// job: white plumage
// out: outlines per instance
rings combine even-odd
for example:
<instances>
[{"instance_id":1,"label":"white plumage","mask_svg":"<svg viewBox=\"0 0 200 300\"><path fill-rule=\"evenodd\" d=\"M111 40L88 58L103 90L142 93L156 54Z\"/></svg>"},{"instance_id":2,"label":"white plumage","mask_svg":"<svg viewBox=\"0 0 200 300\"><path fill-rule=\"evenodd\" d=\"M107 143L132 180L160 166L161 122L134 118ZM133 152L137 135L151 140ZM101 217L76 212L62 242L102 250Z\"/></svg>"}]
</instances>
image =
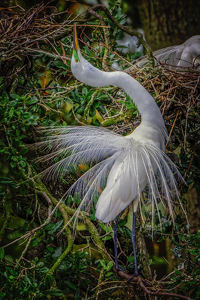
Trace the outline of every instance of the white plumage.
<instances>
[{"instance_id":1,"label":"white plumage","mask_svg":"<svg viewBox=\"0 0 200 300\"><path fill-rule=\"evenodd\" d=\"M124 33L124 35L122 39L120 40L116 40L116 42L119 47L117 47L117 51L123 53L123 54L132 53L141 53L142 56L143 54L143 47L140 43L140 45L138 45L138 39L136 36L132 36L126 33ZM143 37L145 39L144 35L144 31L141 29L137 29L137 30Z\"/></svg>"},{"instance_id":2,"label":"white plumage","mask_svg":"<svg viewBox=\"0 0 200 300\"><path fill-rule=\"evenodd\" d=\"M72 126L44 129L46 133L45 141L38 143L38 147L42 147L46 151L51 152L40 158L42 161L47 160L53 162L55 157L61 159L43 172L46 176L56 179L60 175L64 176L65 174L70 172L75 165L88 163L92 164L91 168L76 181L67 193L78 193L82 196L82 201L79 209L90 207L92 202L95 197L99 197L96 207L96 217L103 222L110 222L132 202L133 202L135 212L143 190L147 188L149 196L157 209L159 200L168 206L171 215L173 218L172 199L175 195L179 199L175 176L181 177L176 167L163 151L167 134L163 118L159 109L154 99L139 82L127 74L119 71L113 72L107 72L101 71L93 66L83 58L79 49L75 34L75 39L74 50L71 63L71 69L74 76L83 83L96 87L111 85L121 87L133 100L137 106L142 118L141 123L130 135L124 137L107 129L103 128L88 126Z\"/></svg>"},{"instance_id":3,"label":"white plumage","mask_svg":"<svg viewBox=\"0 0 200 300\"><path fill-rule=\"evenodd\" d=\"M165 64L172 68L175 67L178 69L189 68L193 68L199 70L200 70L200 65L199 61L200 57L200 35L195 35L197 36L193 36L180 45L179 45L168 47L164 49L159 50L154 53L156 58L161 64Z\"/></svg>"},{"instance_id":4,"label":"white plumage","mask_svg":"<svg viewBox=\"0 0 200 300\"><path fill-rule=\"evenodd\" d=\"M195 35L188 39L183 43L179 45L175 45L154 51L153 54L159 64L166 66L167 68L179 71L189 70L200 71L200 35ZM147 58L140 58L136 63L137 66L141 67L148 62Z\"/></svg>"},{"instance_id":5,"label":"white plumage","mask_svg":"<svg viewBox=\"0 0 200 300\"><path fill-rule=\"evenodd\" d=\"M45 134L44 141L37 143L37 147L49 153L39 159L39 161L49 161L52 165L42 173L56 182L59 176L64 176L72 171L77 165L84 164L89 164L90 169L81 176L64 195L68 194L78 193L82 200L77 212L77 215L81 209L90 209L94 199L98 199L96 206L96 218L105 223L116 219L114 230L114 243L115 265L116 270L120 270L118 262L117 241L117 226L121 212L132 203L134 208L132 238L135 269L134 275L138 276L135 233L136 213L138 205L141 199L141 195L145 188L148 193L148 197L152 204L152 220L154 215L154 210L157 209L158 215L161 223L160 213L158 207L160 201L169 208L170 214L173 220L173 214L172 199L174 196L179 199L179 194L177 189L176 176L182 178L176 167L164 152L165 144L167 133L162 115L154 99L139 82L127 74L119 71L113 72L105 72L96 68L83 58L79 49L76 30L76 25L74 31L74 48L71 63L71 69L75 78L86 84L95 87L101 87L109 85L116 86L124 90L133 100L137 106L141 116L141 124L130 134L126 136L122 136L107 129L98 127L86 126L77 126L57 127L42 129L43 133ZM183 210L181 202L179 200L180 205Z\"/></svg>"}]
</instances>

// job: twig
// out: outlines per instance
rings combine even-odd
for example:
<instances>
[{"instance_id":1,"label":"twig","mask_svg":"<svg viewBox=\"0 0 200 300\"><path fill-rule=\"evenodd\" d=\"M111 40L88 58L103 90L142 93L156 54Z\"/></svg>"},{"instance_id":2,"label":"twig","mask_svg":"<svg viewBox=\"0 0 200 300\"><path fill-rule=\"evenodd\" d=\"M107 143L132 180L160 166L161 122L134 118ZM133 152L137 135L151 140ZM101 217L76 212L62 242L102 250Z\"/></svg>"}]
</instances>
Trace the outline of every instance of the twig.
<instances>
[{"instance_id":1,"label":"twig","mask_svg":"<svg viewBox=\"0 0 200 300\"><path fill-rule=\"evenodd\" d=\"M163 296L172 297L176 297L182 299L189 300L193 300L192 298L178 294L174 293L167 292L163 292L158 290L152 291L147 288L144 284L144 283L143 279L139 276L138 278L138 282L141 288L143 289L146 294L151 295Z\"/></svg>"},{"instance_id":2,"label":"twig","mask_svg":"<svg viewBox=\"0 0 200 300\"><path fill-rule=\"evenodd\" d=\"M169 133L165 147L166 148L167 148L170 138L174 128L175 124L177 120L178 114L179 116L179 111L177 111L176 116L173 123Z\"/></svg>"},{"instance_id":3,"label":"twig","mask_svg":"<svg viewBox=\"0 0 200 300\"><path fill-rule=\"evenodd\" d=\"M49 199L55 206L50 216L49 215L49 219L58 207L59 209L63 215L64 220L65 222L65 226L64 224L63 229L64 231L70 221L66 216L69 214L72 218L75 215L76 211L75 209L69 207L63 203L62 202L62 197L59 201L54 197L52 196L45 185L44 185L39 177L37 177L37 180L33 181L34 185L40 192L44 192ZM93 223L91 222L84 212L80 212L78 216L79 219L84 219L92 238L98 248L98 250L101 254L104 260L108 261L111 260L111 259L105 248L104 244L101 239L97 230ZM65 210L66 214L62 211Z\"/></svg>"},{"instance_id":4,"label":"twig","mask_svg":"<svg viewBox=\"0 0 200 300\"><path fill-rule=\"evenodd\" d=\"M63 54L63 58L62 59L63 63L67 66L66 55L66 53L63 45L61 41L59 41Z\"/></svg>"},{"instance_id":5,"label":"twig","mask_svg":"<svg viewBox=\"0 0 200 300\"><path fill-rule=\"evenodd\" d=\"M142 34L137 31L133 29L122 25L115 20L117 19L115 19L107 8L106 6L99 4L95 6L94 6L90 9L87 11L91 14L99 18L99 15L94 11L100 10L104 11L104 12L109 19L120 29L128 34L132 36L133 35L137 36L138 39L140 44L142 44L146 50L147 54L148 57L152 64L154 64L154 60L152 51L150 47L146 41L143 38ZM102 20L102 17L99 19Z\"/></svg>"},{"instance_id":6,"label":"twig","mask_svg":"<svg viewBox=\"0 0 200 300\"><path fill-rule=\"evenodd\" d=\"M134 275L128 274L126 273L120 270L120 271L117 272L119 276L120 276L125 279L130 283L133 282L138 284L147 295L168 296L166 297L176 297L182 299L189 300L193 300L193 299L187 296L184 296L179 294L167 292L162 292L162 290L149 290L151 289L147 287L148 286L149 286L149 282L146 282L147 281L140 276L134 277L132 276ZM151 288L154 288L153 285ZM145 287L145 283L146 283L147 286L146 285Z\"/></svg>"},{"instance_id":7,"label":"twig","mask_svg":"<svg viewBox=\"0 0 200 300\"><path fill-rule=\"evenodd\" d=\"M95 97L98 93L100 90L101 92L101 88L96 90L95 91L92 95L91 98L87 104L85 108L83 117L86 122L87 122L87 121L89 117L90 109L93 103L94 103Z\"/></svg>"},{"instance_id":8,"label":"twig","mask_svg":"<svg viewBox=\"0 0 200 300\"><path fill-rule=\"evenodd\" d=\"M17 261L16 266L17 267L25 254L28 249L28 248L33 237L34 236L30 236L26 245L20 257Z\"/></svg>"},{"instance_id":9,"label":"twig","mask_svg":"<svg viewBox=\"0 0 200 300\"><path fill-rule=\"evenodd\" d=\"M70 230L69 227L66 226L65 228L67 239L68 244L67 247L64 251L58 258L51 268L49 270L46 276L47 277L48 275L52 275L59 266L63 260L72 249L73 244L74 242L74 238L73 238ZM67 224L69 219L67 213L63 207L63 206L60 205L58 208L62 215L64 220L64 225L66 225ZM45 193L51 203L52 203L51 199L49 198L46 193Z\"/></svg>"},{"instance_id":10,"label":"twig","mask_svg":"<svg viewBox=\"0 0 200 300\"><path fill-rule=\"evenodd\" d=\"M50 221L50 218L47 218L44 223L30 231L29 231L24 235L7 244L2 246L2 248L5 248L17 242L22 239L26 239L32 236L39 230L46 226Z\"/></svg>"}]
</instances>

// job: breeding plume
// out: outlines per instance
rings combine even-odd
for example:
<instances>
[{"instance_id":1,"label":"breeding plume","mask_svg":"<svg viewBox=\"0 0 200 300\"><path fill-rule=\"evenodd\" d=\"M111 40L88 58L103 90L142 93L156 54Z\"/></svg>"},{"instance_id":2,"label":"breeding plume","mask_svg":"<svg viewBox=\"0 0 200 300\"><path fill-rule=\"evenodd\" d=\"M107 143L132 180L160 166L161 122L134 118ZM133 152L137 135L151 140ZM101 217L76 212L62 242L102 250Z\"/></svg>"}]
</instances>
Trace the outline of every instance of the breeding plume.
<instances>
[{"instance_id":1,"label":"breeding plume","mask_svg":"<svg viewBox=\"0 0 200 300\"><path fill-rule=\"evenodd\" d=\"M40 146L51 152L42 157L42 160L48 160L53 161L56 157L61 159L45 170L45 174L53 179L70 172L77 165L84 164L88 164L92 167L78 179L66 193L79 193L82 199L81 205L78 210L90 207L94 199L98 199L96 206L96 218L102 222L109 222L116 219L114 229L115 257L116 269L119 269L117 255L117 226L121 212L132 203L134 211L132 239L135 262L135 275L138 275L135 241L135 231L136 213L138 205L141 206L141 194L144 189L148 192L148 196L152 203L152 214L156 208L159 216L158 204L161 200L163 205L167 206L172 217L173 217L172 197L176 196L178 199L178 193L176 185L175 175L179 175L178 170L164 152L165 142L167 134L163 118L159 109L154 99L140 83L129 75L123 72L118 71L114 72L105 72L98 69L92 65L82 56L79 48L76 30L76 25L74 28L74 36L73 51L71 63L71 69L75 78L84 83L93 87L116 86L124 90L133 100L137 106L141 116L141 124L130 134L126 136L122 136L107 129L98 127L86 126L77 126L57 127L45 129L47 136Z\"/></svg>"}]
</instances>

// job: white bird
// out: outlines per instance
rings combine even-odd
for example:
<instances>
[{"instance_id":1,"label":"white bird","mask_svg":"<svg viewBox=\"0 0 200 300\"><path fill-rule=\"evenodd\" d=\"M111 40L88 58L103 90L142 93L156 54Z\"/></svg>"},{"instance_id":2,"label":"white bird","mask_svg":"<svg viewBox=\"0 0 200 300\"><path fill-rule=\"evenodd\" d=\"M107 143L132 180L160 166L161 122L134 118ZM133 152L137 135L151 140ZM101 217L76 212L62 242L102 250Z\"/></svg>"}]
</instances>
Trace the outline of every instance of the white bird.
<instances>
[{"instance_id":1,"label":"white bird","mask_svg":"<svg viewBox=\"0 0 200 300\"><path fill-rule=\"evenodd\" d=\"M140 43L140 45L138 45L138 39L136 36L132 36L126 33L125 33L122 39L120 40L116 40L116 42L119 47L117 47L117 50L122 53L124 54L131 53L141 53L142 56L143 54L143 47ZM137 29L137 30L141 35L142 33L143 38L145 39L144 35L144 31L141 29Z\"/></svg>"},{"instance_id":2,"label":"white bird","mask_svg":"<svg viewBox=\"0 0 200 300\"><path fill-rule=\"evenodd\" d=\"M74 30L74 36L73 53L71 63L71 69L75 78L84 83L93 87L116 86L124 90L133 100L137 106L141 116L141 123L132 133L126 136L122 136L107 129L98 127L86 126L76 126L56 127L45 129L47 133L45 140L39 143L39 146L50 152L41 158L42 161L47 160L52 161L60 156L60 160L45 170L44 174L54 179L61 175L63 176L71 171L75 165L89 163L91 168L85 173L75 182L67 193L79 193L82 198L81 204L78 210L90 207L93 200L99 196L96 206L96 218L101 221L106 223L112 221L117 218L114 228L115 260L116 269L119 270L117 251L117 226L121 212L132 203L134 212L132 238L135 262L135 271L134 276L138 276L138 270L136 257L135 232L136 212L141 199L141 195L145 188L148 190L148 194L152 204L152 215L156 208L159 216L158 204L161 200L163 204L169 208L170 215L173 217L172 197L176 196L179 200L179 195L175 175L181 176L176 167L164 152L165 144L167 133L162 115L154 99L140 83L129 75L121 71L109 72L105 72L98 69L92 65L82 56L79 48L76 29L76 24Z\"/></svg>"},{"instance_id":3,"label":"white bird","mask_svg":"<svg viewBox=\"0 0 200 300\"><path fill-rule=\"evenodd\" d=\"M200 35L195 35L197 36L193 36L187 40L182 44L175 46L168 47L164 49L159 50L155 52L155 56L160 63L168 65L170 67L175 67L178 69L189 68L189 69L193 68L199 71L200 71Z\"/></svg>"},{"instance_id":4,"label":"white bird","mask_svg":"<svg viewBox=\"0 0 200 300\"><path fill-rule=\"evenodd\" d=\"M167 68L179 71L184 70L189 70L200 71L200 35L195 35L190 38L183 43L179 45L176 45L161 49L157 50L158 51L153 52L153 54L159 64L166 66ZM141 58L143 59L139 59L136 63L137 66L141 67L146 63L148 62L147 58Z\"/></svg>"}]
</instances>

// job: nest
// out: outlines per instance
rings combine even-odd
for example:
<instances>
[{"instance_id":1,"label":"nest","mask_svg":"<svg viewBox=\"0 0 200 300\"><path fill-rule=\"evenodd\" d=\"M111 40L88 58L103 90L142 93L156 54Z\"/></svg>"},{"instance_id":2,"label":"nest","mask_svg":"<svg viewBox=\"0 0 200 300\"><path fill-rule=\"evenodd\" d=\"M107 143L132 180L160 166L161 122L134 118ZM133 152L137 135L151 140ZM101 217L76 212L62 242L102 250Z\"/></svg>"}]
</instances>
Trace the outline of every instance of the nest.
<instances>
[{"instance_id":1,"label":"nest","mask_svg":"<svg viewBox=\"0 0 200 300\"><path fill-rule=\"evenodd\" d=\"M60 21L61 17L54 6L42 3L36 7L26 10L19 6L7 8L1 8L0 11L0 54L1 58L0 69L0 75L11 81L14 75L18 74L24 67L24 63L27 63L26 58L42 52L43 49L45 49L45 45L49 45L60 39L67 34L70 29L70 25L71 21L69 20ZM41 44L43 45L41 49Z\"/></svg>"},{"instance_id":2,"label":"nest","mask_svg":"<svg viewBox=\"0 0 200 300\"><path fill-rule=\"evenodd\" d=\"M159 105L166 122L171 140L167 148L180 158L180 153L185 153L180 162L184 165L184 171L185 179L193 168L192 176L194 181L200 180L200 176L196 171L198 164L197 156L198 148L200 116L199 92L200 86L200 74L193 72L178 72L170 70L162 66L156 66L153 68L150 63L140 68L123 57L113 49L114 42L109 44L104 40L108 39L108 32L105 25L102 30L101 42L99 38L100 32L98 25L93 25L93 38L101 45L106 49L107 53L103 55L101 68L106 70L110 69L111 61L109 57L113 53L117 55L118 61L122 62L121 67L140 82L153 96ZM40 5L27 11L19 7L7 8L2 8L0 12L1 19L0 28L0 54L2 58L1 63L1 74L8 82L12 82L14 76L21 72L21 70L27 66L27 60L34 55L45 55L52 56L58 60L62 60L62 56L71 55L71 49L61 47L61 53L57 52L57 48L61 39L66 36L72 36L72 19L68 18L62 20L62 15L56 11L55 7L43 4ZM120 104L111 100L109 104L109 109L121 110L123 116L113 118L113 124L109 122L109 126L114 130L120 133L128 133L139 123L140 119L135 115L128 113L128 109L118 105ZM91 53L96 53L101 48L96 48L95 44L90 40ZM44 95L44 104L40 104L47 108L48 104L48 95ZM104 120L101 125L106 127L107 114L102 116ZM73 90L77 87L73 81L72 85L68 84L69 89ZM86 44L88 36L82 35L81 39ZM71 74L69 67L66 63L67 74ZM82 126L84 122L79 122L75 112L74 117ZM110 99L114 98L111 89L110 94ZM55 91L54 99L57 99L58 95ZM63 94L63 99L66 98L67 94ZM87 115L88 111L83 114ZM89 55L85 57L89 59ZM57 109L55 105L54 111Z\"/></svg>"}]
</instances>

